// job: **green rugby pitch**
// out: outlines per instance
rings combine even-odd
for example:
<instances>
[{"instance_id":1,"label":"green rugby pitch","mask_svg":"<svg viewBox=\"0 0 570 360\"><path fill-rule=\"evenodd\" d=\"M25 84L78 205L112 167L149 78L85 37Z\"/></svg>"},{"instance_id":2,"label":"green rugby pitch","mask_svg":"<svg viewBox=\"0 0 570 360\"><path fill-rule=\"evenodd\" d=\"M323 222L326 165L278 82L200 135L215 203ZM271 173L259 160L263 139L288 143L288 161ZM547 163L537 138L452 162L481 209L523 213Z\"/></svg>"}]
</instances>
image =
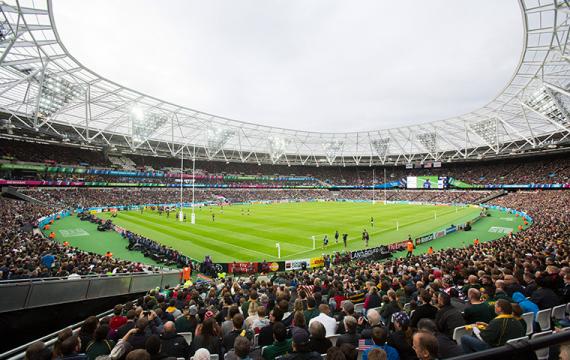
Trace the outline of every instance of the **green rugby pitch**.
<instances>
[{"instance_id":1,"label":"green rugby pitch","mask_svg":"<svg viewBox=\"0 0 570 360\"><path fill-rule=\"evenodd\" d=\"M146 209L141 216L140 211L121 212L113 220L115 224L174 248L191 257L202 260L204 255L211 255L216 262L259 260L276 260L277 253L275 243L280 242L282 250L282 260L310 257L343 249L342 241L337 245L334 240L334 230L349 233L348 246L350 250L362 249L364 245L361 239L362 230L367 229L370 234L370 247L405 240L409 234L414 237L473 219L480 211L476 208L419 205L355 203L347 202L314 202L310 203L284 203L226 206L222 215L220 207L196 209L196 225L190 224L190 209L185 209L188 221L182 223L176 220L172 213L170 218ZM110 250L117 258L157 265L152 260L143 257L140 252L126 250L127 241L115 232L98 232L94 224L83 222L73 216L56 221L51 229L57 233L56 241L65 241L84 250L103 254ZM430 245L436 250L451 247L460 247L470 244L476 236L482 241L493 240L504 235L504 231L517 228L523 221L513 215L491 210L491 217L484 218L475 224L471 232L457 232L428 243L419 245L415 251L423 254ZM325 233L330 237L329 246L323 252L322 239ZM311 235L317 236L317 250L312 249ZM100 213L100 218L110 218L110 213ZM371 215L375 221L374 229L369 226ZM401 226L396 231L396 221ZM215 222L210 216L215 213Z\"/></svg>"},{"instance_id":2,"label":"green rugby pitch","mask_svg":"<svg viewBox=\"0 0 570 360\"><path fill-rule=\"evenodd\" d=\"M369 247L387 244L407 239L408 235L414 237L473 219L479 213L479 209L458 207L418 205L357 203L349 202L306 202L304 203L283 203L225 206L222 213L220 206L196 208L196 224L190 224L190 209L185 209L188 221L180 223L172 213L169 219L165 213L159 215L156 211L146 210L142 215L139 211L119 212L117 217L112 219L115 224L174 248L195 259L203 259L205 255L211 255L216 262L267 260L277 260L276 242L281 245L281 260L311 257L343 250L342 238L337 245L334 239L334 230L348 234L348 250L364 249L364 244L360 237L364 228L370 233ZM322 249L322 239L326 233L330 239L327 249ZM111 218L109 213L98 214L104 219ZM316 249L313 250L312 235L316 236ZM372 216L375 220L373 229L369 221ZM399 230L395 229L399 222ZM215 220L211 220L214 213Z\"/></svg>"}]
</instances>

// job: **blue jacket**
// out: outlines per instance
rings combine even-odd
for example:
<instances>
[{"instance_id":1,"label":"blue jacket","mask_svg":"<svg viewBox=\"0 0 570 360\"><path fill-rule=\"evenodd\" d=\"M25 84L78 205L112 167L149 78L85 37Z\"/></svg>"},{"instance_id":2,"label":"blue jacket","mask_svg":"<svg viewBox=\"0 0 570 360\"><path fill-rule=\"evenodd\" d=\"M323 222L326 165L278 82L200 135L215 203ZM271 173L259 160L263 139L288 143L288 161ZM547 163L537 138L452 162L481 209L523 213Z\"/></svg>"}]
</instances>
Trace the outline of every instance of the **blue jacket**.
<instances>
[{"instance_id":1,"label":"blue jacket","mask_svg":"<svg viewBox=\"0 0 570 360\"><path fill-rule=\"evenodd\" d=\"M535 317L536 317L538 310L539 312L539 307L534 303L528 299L520 292L514 292L512 296L513 301L514 301L519 304L523 311L523 313L532 312L533 312Z\"/></svg>"},{"instance_id":2,"label":"blue jacket","mask_svg":"<svg viewBox=\"0 0 570 360\"><path fill-rule=\"evenodd\" d=\"M371 350L375 348L379 348L385 351L387 355L387 360L398 360L400 359L398 351L393 347L389 345L373 345L372 347L363 352L362 360L368 360L368 354Z\"/></svg>"}]
</instances>

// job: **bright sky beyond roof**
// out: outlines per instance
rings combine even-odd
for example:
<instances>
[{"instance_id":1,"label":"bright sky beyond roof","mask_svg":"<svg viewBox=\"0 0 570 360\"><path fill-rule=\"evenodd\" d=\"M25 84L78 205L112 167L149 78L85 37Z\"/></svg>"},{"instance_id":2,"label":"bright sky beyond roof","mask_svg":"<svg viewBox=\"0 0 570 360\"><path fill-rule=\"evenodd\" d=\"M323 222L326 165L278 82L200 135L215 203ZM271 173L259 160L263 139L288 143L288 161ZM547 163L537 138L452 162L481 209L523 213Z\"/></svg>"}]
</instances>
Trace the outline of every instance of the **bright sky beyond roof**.
<instances>
[{"instance_id":1,"label":"bright sky beyond roof","mask_svg":"<svg viewBox=\"0 0 570 360\"><path fill-rule=\"evenodd\" d=\"M237 120L301 130L342 132L388 128L443 119L475 110L490 101L506 84L514 72L522 49L523 26L518 2L514 0L465 0L407 1L265 0L159 1L137 0L100 0L92 1L58 0L53 2L56 25L64 44L73 56L96 73L120 84L166 101Z\"/></svg>"}]
</instances>

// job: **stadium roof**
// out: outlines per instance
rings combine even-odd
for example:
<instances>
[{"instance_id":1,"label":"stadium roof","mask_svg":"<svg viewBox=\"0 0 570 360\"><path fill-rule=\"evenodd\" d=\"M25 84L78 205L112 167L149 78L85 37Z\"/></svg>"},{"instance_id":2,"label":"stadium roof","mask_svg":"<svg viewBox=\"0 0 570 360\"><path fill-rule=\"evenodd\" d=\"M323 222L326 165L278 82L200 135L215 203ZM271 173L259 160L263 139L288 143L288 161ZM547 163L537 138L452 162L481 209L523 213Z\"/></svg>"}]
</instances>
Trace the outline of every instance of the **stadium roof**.
<instances>
[{"instance_id":1,"label":"stadium roof","mask_svg":"<svg viewBox=\"0 0 570 360\"><path fill-rule=\"evenodd\" d=\"M86 68L68 52L58 35L52 10L52 2L48 1L8 1L0 3L0 110L9 115L1 124L5 133L32 130L66 142L102 146L128 153L144 153L168 156L194 156L201 159L265 163L327 165L397 164L425 161L452 161L498 157L528 151L538 151L566 143L570 134L570 52L567 48L568 43L570 7L565 0L520 0L520 5L525 34L522 54L514 75L494 99L482 108L448 119L403 127L360 132L332 133L300 131L266 126L225 118L161 100L115 83Z\"/></svg>"}]
</instances>

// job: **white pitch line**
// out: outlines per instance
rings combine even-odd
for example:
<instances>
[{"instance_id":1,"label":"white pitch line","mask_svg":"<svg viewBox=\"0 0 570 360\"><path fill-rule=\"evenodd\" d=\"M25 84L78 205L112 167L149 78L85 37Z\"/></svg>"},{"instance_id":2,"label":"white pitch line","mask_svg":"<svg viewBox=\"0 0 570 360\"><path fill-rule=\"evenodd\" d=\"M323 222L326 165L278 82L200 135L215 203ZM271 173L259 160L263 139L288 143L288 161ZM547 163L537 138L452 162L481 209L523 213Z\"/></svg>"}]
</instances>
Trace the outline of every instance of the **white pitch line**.
<instances>
[{"instance_id":1,"label":"white pitch line","mask_svg":"<svg viewBox=\"0 0 570 360\"><path fill-rule=\"evenodd\" d=\"M268 256L277 258L276 256L262 252L257 251L252 249L238 246L228 242L223 242L223 241L211 238L208 240L212 240L215 242L220 243L223 245L228 245L237 249L242 250L247 250L247 251L259 254L265 257L269 257Z\"/></svg>"}]
</instances>

